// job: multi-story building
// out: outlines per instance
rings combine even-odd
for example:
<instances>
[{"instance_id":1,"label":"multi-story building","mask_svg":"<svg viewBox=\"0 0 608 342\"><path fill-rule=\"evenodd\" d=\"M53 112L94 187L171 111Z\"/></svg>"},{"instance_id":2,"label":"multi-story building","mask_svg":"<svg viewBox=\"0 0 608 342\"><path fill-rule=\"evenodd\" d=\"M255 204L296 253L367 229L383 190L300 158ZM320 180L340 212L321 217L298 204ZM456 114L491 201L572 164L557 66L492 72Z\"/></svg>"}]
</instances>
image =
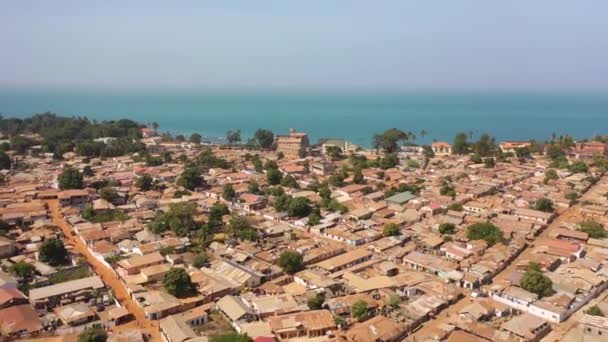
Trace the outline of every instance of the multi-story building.
<instances>
[{"instance_id":1,"label":"multi-story building","mask_svg":"<svg viewBox=\"0 0 608 342\"><path fill-rule=\"evenodd\" d=\"M309 142L307 134L302 132L297 132L293 129L290 129L290 133L287 135L277 135L276 140L277 148L277 152L283 153L284 157L290 159L295 159L304 156L309 145Z\"/></svg>"}]
</instances>

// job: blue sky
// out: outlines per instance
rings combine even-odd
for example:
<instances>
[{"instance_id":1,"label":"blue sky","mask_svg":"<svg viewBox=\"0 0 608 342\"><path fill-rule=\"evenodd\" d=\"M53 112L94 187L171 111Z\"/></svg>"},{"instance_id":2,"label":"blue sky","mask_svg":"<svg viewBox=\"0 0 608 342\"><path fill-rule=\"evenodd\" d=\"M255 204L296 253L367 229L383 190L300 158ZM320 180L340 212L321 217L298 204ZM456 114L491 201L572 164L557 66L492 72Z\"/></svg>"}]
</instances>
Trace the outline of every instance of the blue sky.
<instances>
[{"instance_id":1,"label":"blue sky","mask_svg":"<svg viewBox=\"0 0 608 342\"><path fill-rule=\"evenodd\" d=\"M352 0L260 1L185 1L131 1L3 0L0 9L0 88L44 87L77 88L242 89L410 89L608 90L608 0L519 0L497 1L482 0L364 1Z\"/></svg>"}]
</instances>

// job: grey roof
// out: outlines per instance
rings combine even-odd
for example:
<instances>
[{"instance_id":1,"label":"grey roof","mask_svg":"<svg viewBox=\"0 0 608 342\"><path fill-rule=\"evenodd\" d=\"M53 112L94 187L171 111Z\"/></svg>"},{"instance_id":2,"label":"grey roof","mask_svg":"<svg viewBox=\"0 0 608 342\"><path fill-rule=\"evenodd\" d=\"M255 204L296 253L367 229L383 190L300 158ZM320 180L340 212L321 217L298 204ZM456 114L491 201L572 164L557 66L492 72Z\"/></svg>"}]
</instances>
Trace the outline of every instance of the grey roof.
<instances>
[{"instance_id":1,"label":"grey roof","mask_svg":"<svg viewBox=\"0 0 608 342\"><path fill-rule=\"evenodd\" d=\"M408 191L398 193L386 199L389 202L397 203L398 204L402 204L407 202L417 197L417 196Z\"/></svg>"},{"instance_id":2,"label":"grey roof","mask_svg":"<svg viewBox=\"0 0 608 342\"><path fill-rule=\"evenodd\" d=\"M35 289L30 290L29 295L31 301L39 300L51 297L78 291L91 288L92 289L96 289L105 287L102 281L98 276L89 277L75 280Z\"/></svg>"}]
</instances>

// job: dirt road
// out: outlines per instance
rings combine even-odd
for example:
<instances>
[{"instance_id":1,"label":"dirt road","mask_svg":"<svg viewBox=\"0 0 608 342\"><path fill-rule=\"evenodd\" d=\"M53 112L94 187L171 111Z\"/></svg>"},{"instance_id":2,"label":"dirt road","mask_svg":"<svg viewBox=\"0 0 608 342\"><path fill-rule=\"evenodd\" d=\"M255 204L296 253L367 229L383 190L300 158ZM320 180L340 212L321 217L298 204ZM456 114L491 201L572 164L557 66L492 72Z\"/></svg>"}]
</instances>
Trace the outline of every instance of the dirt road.
<instances>
[{"instance_id":1,"label":"dirt road","mask_svg":"<svg viewBox=\"0 0 608 342\"><path fill-rule=\"evenodd\" d=\"M135 318L134 328L140 329L151 336L153 341L162 341L158 326L158 322L147 319L139 305L129 296L126 289L120 280L116 277L115 273L103 264L92 255L86 247L82 240L72 235L73 231L72 227L63 217L61 213L60 206L57 200L52 200L47 202L53 222L58 225L63 232L69 242L74 246L75 250L82 254L96 274L101 278L106 285L112 289L116 298ZM122 330L119 326L116 330Z\"/></svg>"}]
</instances>

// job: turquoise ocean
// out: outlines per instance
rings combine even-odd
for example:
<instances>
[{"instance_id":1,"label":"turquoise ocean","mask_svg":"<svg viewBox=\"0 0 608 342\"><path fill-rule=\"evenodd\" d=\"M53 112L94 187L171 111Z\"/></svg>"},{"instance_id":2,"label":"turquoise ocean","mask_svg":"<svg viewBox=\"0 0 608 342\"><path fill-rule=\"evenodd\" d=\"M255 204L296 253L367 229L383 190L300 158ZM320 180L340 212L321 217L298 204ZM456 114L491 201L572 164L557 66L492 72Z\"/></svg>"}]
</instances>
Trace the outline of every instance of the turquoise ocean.
<instances>
[{"instance_id":1,"label":"turquoise ocean","mask_svg":"<svg viewBox=\"0 0 608 342\"><path fill-rule=\"evenodd\" d=\"M608 93L581 94L565 93L468 93L446 92L369 92L263 92L173 91L29 90L0 90L0 113L5 117L23 117L36 113L49 111L68 116L86 116L92 119L102 120L128 118L144 123L158 122L162 131L186 134L197 132L210 139L223 137L229 129L241 129L244 141L258 128L270 129L276 133L286 132L291 128L308 132L313 142L320 138L343 138L362 146L370 146L373 133L394 127L411 131L417 135L419 143L440 140L451 141L457 132L489 133L500 140L513 139L547 139L553 134L569 134L579 138L588 138L600 134L608 134ZM419 133L423 129L429 133L422 139Z\"/></svg>"}]
</instances>

